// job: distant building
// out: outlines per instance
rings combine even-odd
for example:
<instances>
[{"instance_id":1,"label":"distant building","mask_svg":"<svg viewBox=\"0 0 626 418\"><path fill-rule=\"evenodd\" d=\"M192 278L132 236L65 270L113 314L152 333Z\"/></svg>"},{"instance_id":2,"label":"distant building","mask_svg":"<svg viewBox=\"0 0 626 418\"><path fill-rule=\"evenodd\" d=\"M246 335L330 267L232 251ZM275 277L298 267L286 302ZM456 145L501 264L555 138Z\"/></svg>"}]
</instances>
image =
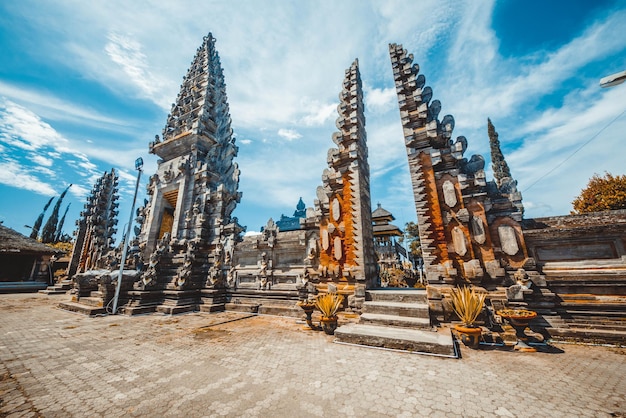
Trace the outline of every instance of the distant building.
<instances>
[{"instance_id":1,"label":"distant building","mask_svg":"<svg viewBox=\"0 0 626 418\"><path fill-rule=\"evenodd\" d=\"M52 277L52 273L50 269L51 257L61 252L19 233L13 229L0 225L0 292L15 291L35 291L46 288Z\"/></svg>"},{"instance_id":2,"label":"distant building","mask_svg":"<svg viewBox=\"0 0 626 418\"><path fill-rule=\"evenodd\" d=\"M276 221L276 226L278 226L279 230L284 232L288 231L292 231L301 229L300 220L306 218L306 207L301 197L296 207L296 209L292 217L290 217L283 215L282 214L280 220Z\"/></svg>"},{"instance_id":3,"label":"distant building","mask_svg":"<svg viewBox=\"0 0 626 418\"><path fill-rule=\"evenodd\" d=\"M400 263L400 256L407 257L406 251L398 242L397 237L403 236L403 231L395 225L391 224L395 217L378 203L377 209L372 212L373 234L375 245L375 250L378 260L379 267L381 271L394 266Z\"/></svg>"}]
</instances>

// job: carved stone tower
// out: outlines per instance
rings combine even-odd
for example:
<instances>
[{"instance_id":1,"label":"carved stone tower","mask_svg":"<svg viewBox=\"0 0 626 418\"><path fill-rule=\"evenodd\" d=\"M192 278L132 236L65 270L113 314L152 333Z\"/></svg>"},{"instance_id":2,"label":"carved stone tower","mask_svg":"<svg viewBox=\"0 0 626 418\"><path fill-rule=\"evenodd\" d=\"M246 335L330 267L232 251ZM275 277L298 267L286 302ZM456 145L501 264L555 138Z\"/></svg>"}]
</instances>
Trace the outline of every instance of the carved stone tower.
<instances>
[{"instance_id":1,"label":"carved stone tower","mask_svg":"<svg viewBox=\"0 0 626 418\"><path fill-rule=\"evenodd\" d=\"M322 278L356 285L355 294L359 297L363 295L366 287L373 287L376 283L376 260L374 251L371 212L368 154L366 142L365 123L362 87L357 59L346 72L338 108L339 116L335 122L339 131L333 134L332 139L338 147L329 149L327 158L328 166L322 176L323 186L318 187L316 206L321 215L320 230L320 269Z\"/></svg>"},{"instance_id":2,"label":"carved stone tower","mask_svg":"<svg viewBox=\"0 0 626 418\"><path fill-rule=\"evenodd\" d=\"M98 179L85 203L80 219L76 221L78 228L75 232L75 242L67 273L70 278L77 273L81 273L90 270L107 268L105 257L112 249L113 236L116 232L118 209L118 176L114 169L109 172L105 172L102 177Z\"/></svg>"},{"instance_id":3,"label":"carved stone tower","mask_svg":"<svg viewBox=\"0 0 626 418\"><path fill-rule=\"evenodd\" d=\"M485 160L481 155L474 155L468 161L463 155L467 147L467 139L462 136L457 137L455 143L451 140L455 119L449 114L438 120L441 104L438 100L431 100L433 95L432 89L425 85L425 77L419 73L419 66L413 63L413 56L397 44L389 44L390 53L412 182L425 270L429 284L451 284L458 280L484 284L489 281L494 284L530 261L527 252L520 224L522 216L521 195L510 188L504 191L502 185L486 181L484 169ZM514 184L510 177L504 176L510 181L506 184Z\"/></svg>"},{"instance_id":4,"label":"carved stone tower","mask_svg":"<svg viewBox=\"0 0 626 418\"><path fill-rule=\"evenodd\" d=\"M215 46L215 40L210 33L203 40L182 83L180 92L169 114L161 139L157 136L150 146L150 152L160 157L157 172L150 179L148 190L150 202L139 210L145 218L140 235L144 256L150 260L142 282L145 287L166 285L168 289L181 290L224 286L226 273L229 268L234 245L243 229L231 215L241 197L238 187L240 170L233 160L238 151L232 132L222 67Z\"/></svg>"}]
</instances>

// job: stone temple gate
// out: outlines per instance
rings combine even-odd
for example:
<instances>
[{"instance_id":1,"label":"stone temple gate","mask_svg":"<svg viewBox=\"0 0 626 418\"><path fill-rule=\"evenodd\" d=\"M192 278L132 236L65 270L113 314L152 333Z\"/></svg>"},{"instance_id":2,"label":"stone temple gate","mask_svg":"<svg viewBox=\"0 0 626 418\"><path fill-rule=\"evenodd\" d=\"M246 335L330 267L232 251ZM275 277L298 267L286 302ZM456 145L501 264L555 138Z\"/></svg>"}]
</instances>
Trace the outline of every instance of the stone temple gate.
<instances>
[{"instance_id":1,"label":"stone temple gate","mask_svg":"<svg viewBox=\"0 0 626 418\"><path fill-rule=\"evenodd\" d=\"M270 218L261 235L242 237L244 229L231 214L242 197L238 189L240 171L235 159L238 151L232 131L224 77L214 38L209 33L198 48L162 133L149 144L150 152L160 157L157 172L150 177L147 202L137 211L138 234L131 248L132 267L124 271L119 307L126 314L153 312L175 313L194 310L211 311L228 309L299 316L302 312L295 303L308 292L337 292L347 297L344 308L361 314L371 298L387 298L374 290L380 286L374 246L363 96L358 59L347 69L339 97L337 131L331 136L336 148L330 148L313 209L300 203L285 232ZM522 199L501 152L496 132L488 121L494 181L486 180L484 159L481 155L464 156L469 141L461 135L453 139L454 119L452 115L439 116L442 105L434 96L412 55L397 44L388 45L411 178L427 284L424 327L454 318L449 297L452 287L461 284L478 286L489 293L488 302L495 308L512 303L537 309L547 318L567 315L552 288L576 292L616 292L612 281L602 288L595 268L592 284L563 285L560 276L552 279L541 270L555 261L579 261L548 248L541 239L553 223L524 221ZM116 249L101 245L95 265L72 260L75 303L65 304L65 308L92 313L104 310L113 295ZM626 228L621 225L600 243L586 244L590 248L607 248L601 269L620 279L626 290L626 242L620 236ZM79 225L78 237L88 237L91 242L110 243L110 236L96 237L98 228L93 227L94 209L101 206L97 189ZM575 232L562 236L572 248L577 236ZM586 271L584 264L558 266ZM73 255L85 258L85 245ZM525 236L533 237L529 246Z\"/></svg>"}]
</instances>

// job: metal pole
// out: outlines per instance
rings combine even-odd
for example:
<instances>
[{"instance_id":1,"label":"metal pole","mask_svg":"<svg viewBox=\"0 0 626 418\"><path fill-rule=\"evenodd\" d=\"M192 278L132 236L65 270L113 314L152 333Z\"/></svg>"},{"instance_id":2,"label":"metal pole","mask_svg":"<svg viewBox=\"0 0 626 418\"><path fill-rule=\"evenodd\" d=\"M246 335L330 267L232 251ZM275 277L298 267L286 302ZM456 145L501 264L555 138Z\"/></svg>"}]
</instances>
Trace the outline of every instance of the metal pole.
<instances>
[{"instance_id":1,"label":"metal pole","mask_svg":"<svg viewBox=\"0 0 626 418\"><path fill-rule=\"evenodd\" d=\"M123 273L127 255L128 244L133 218L134 209L140 181L141 173L142 172L141 167L138 167L138 173L136 185L132 204L130 213L130 217L127 228L123 245L122 259L121 259L119 272L118 279L113 302L112 314L116 314L120 290L121 288Z\"/></svg>"}]
</instances>

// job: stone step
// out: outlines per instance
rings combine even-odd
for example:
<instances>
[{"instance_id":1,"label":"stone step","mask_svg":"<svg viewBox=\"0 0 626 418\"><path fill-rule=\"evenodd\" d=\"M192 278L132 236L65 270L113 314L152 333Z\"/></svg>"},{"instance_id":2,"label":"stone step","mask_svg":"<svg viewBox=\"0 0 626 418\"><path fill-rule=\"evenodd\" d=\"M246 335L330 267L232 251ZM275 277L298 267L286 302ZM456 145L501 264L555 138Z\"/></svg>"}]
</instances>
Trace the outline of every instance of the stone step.
<instances>
[{"instance_id":1,"label":"stone step","mask_svg":"<svg viewBox=\"0 0 626 418\"><path fill-rule=\"evenodd\" d=\"M83 314L90 316L101 315L106 313L105 307L96 307L85 305L81 303L71 302L67 302L62 302L58 304L59 308L66 310Z\"/></svg>"},{"instance_id":2,"label":"stone step","mask_svg":"<svg viewBox=\"0 0 626 418\"><path fill-rule=\"evenodd\" d=\"M222 312L226 310L225 305L225 303L202 303L198 306L201 312L206 312L210 313L215 312Z\"/></svg>"},{"instance_id":3,"label":"stone step","mask_svg":"<svg viewBox=\"0 0 626 418\"><path fill-rule=\"evenodd\" d=\"M545 329L552 338L558 340L568 340L609 344L625 345L626 340L626 331L618 330L608 330L604 329L600 330L596 329L580 328L571 328L547 328Z\"/></svg>"},{"instance_id":4,"label":"stone step","mask_svg":"<svg viewBox=\"0 0 626 418\"><path fill-rule=\"evenodd\" d=\"M572 308L582 311L591 311L598 310L618 312L626 312L626 302L617 302L593 301L588 301L586 302L560 302L558 306L569 310Z\"/></svg>"},{"instance_id":5,"label":"stone step","mask_svg":"<svg viewBox=\"0 0 626 418\"><path fill-rule=\"evenodd\" d=\"M50 295L66 294L69 289L65 289L54 286L51 286L46 289L40 290L37 292L40 293Z\"/></svg>"},{"instance_id":6,"label":"stone step","mask_svg":"<svg viewBox=\"0 0 626 418\"><path fill-rule=\"evenodd\" d=\"M429 318L400 316L370 313L363 313L360 317L359 323L364 324L399 327L410 328L429 329L431 326Z\"/></svg>"},{"instance_id":7,"label":"stone step","mask_svg":"<svg viewBox=\"0 0 626 418\"><path fill-rule=\"evenodd\" d=\"M80 304L93 307L103 307L105 302L101 299L103 298L96 297L81 297L79 300Z\"/></svg>"},{"instance_id":8,"label":"stone step","mask_svg":"<svg viewBox=\"0 0 626 418\"><path fill-rule=\"evenodd\" d=\"M336 341L346 343L401 350L442 355L458 358L454 348L452 336L449 330L444 330L437 332L403 328L398 328L372 325L368 324L349 324L338 327L335 331Z\"/></svg>"},{"instance_id":9,"label":"stone step","mask_svg":"<svg viewBox=\"0 0 626 418\"><path fill-rule=\"evenodd\" d=\"M380 290L371 290L367 291L367 294L372 301L383 301L402 302L423 303L427 303L427 295L425 290L403 289L398 290L394 289L384 289Z\"/></svg>"},{"instance_id":10,"label":"stone step","mask_svg":"<svg viewBox=\"0 0 626 418\"><path fill-rule=\"evenodd\" d=\"M619 324L611 323L598 323L570 322L566 322L564 325L569 328L593 329L602 330L615 330L626 331L626 323Z\"/></svg>"},{"instance_id":11,"label":"stone step","mask_svg":"<svg viewBox=\"0 0 626 418\"><path fill-rule=\"evenodd\" d=\"M260 305L256 304L238 303L226 303L225 306L225 310L227 311L231 311L251 313L258 313L259 307Z\"/></svg>"},{"instance_id":12,"label":"stone step","mask_svg":"<svg viewBox=\"0 0 626 418\"><path fill-rule=\"evenodd\" d=\"M167 304L164 304L156 306L156 312L163 313L163 314L172 315L189 312L193 312L198 310L198 305L194 304L173 305Z\"/></svg>"},{"instance_id":13,"label":"stone step","mask_svg":"<svg viewBox=\"0 0 626 418\"><path fill-rule=\"evenodd\" d=\"M297 318L301 317L303 313L302 309L296 306L267 305L263 304L258 307L258 312L259 314L280 316L293 317Z\"/></svg>"},{"instance_id":14,"label":"stone step","mask_svg":"<svg viewBox=\"0 0 626 418\"><path fill-rule=\"evenodd\" d=\"M425 303L409 303L385 301L366 301L363 305L363 313L369 313L409 317L428 318L429 314L428 305Z\"/></svg>"},{"instance_id":15,"label":"stone step","mask_svg":"<svg viewBox=\"0 0 626 418\"><path fill-rule=\"evenodd\" d=\"M156 305L138 305L136 306L124 306L119 309L121 313L131 316L133 315L137 315L151 313L155 312L157 307Z\"/></svg>"}]
</instances>

